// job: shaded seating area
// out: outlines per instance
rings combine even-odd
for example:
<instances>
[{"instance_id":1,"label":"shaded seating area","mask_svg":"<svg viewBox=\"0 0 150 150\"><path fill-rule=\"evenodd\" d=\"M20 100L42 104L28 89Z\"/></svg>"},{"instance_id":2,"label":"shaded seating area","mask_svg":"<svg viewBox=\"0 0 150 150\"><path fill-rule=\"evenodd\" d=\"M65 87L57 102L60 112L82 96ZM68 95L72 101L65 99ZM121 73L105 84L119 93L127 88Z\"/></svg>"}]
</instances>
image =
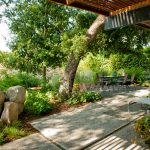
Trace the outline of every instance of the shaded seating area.
<instances>
[{"instance_id":1,"label":"shaded seating area","mask_svg":"<svg viewBox=\"0 0 150 150\"><path fill-rule=\"evenodd\" d=\"M130 78L128 74L125 74L125 76L122 76L118 77L117 82L118 85L125 85L128 89L129 85L134 84L135 78L135 74L132 74Z\"/></svg>"},{"instance_id":2,"label":"shaded seating area","mask_svg":"<svg viewBox=\"0 0 150 150\"><path fill-rule=\"evenodd\" d=\"M126 74L123 76L114 76L116 77L110 76L101 76L101 74L96 75L98 76L97 87L98 88L101 90L110 90L108 89L117 90L126 89L130 89L131 85L134 84L135 78L135 74L132 74L131 77L127 74ZM133 85L132 87L134 87Z\"/></svg>"},{"instance_id":3,"label":"shaded seating area","mask_svg":"<svg viewBox=\"0 0 150 150\"><path fill-rule=\"evenodd\" d=\"M138 86L132 84L136 83L135 82L135 76L136 78L135 74L129 75L127 73L122 76L103 76L103 74L102 73L98 73L97 76L97 80L94 85L94 83L85 83L79 84L79 89L81 92L86 91L107 91L109 92L130 90L135 90L139 88Z\"/></svg>"},{"instance_id":4,"label":"shaded seating area","mask_svg":"<svg viewBox=\"0 0 150 150\"><path fill-rule=\"evenodd\" d=\"M127 82L128 76L126 73L125 76L118 76L117 78L117 82L116 80L117 85L123 85Z\"/></svg>"}]
</instances>

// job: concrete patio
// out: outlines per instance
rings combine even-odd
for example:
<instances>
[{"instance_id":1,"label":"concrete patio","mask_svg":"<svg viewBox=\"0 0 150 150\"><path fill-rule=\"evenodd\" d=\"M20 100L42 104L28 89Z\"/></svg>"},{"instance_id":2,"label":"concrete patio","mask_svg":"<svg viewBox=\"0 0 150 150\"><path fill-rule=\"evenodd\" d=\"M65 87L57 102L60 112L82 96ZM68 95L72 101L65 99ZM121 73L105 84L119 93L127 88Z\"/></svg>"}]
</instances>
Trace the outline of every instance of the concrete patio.
<instances>
[{"instance_id":1,"label":"concrete patio","mask_svg":"<svg viewBox=\"0 0 150 150\"><path fill-rule=\"evenodd\" d=\"M122 149L135 150L147 149L144 143L138 139L135 140L135 133L133 130L133 124L136 119L141 117L144 113L139 104L133 103L130 107L130 114L128 111L128 101L135 101L142 97L146 95L150 92L150 89L144 88L139 90L119 93L108 97L99 102L89 104L83 107L77 108L64 112L45 117L31 122L31 125L36 128L40 132L35 135L31 135L28 137L23 138L0 147L0 150L27 149L56 150L60 149L65 150L81 150L79 149L98 150L96 149L103 150ZM138 141L137 143L134 141ZM15 146L18 145L18 147Z\"/></svg>"}]
</instances>

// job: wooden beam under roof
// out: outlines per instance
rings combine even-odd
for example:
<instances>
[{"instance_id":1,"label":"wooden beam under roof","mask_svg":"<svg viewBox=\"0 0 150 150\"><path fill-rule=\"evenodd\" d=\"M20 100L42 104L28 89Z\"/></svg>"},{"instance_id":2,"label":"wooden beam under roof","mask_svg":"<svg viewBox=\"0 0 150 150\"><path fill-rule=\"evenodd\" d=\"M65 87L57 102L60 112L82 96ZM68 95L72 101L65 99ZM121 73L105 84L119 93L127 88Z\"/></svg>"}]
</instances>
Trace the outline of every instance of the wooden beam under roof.
<instances>
[{"instance_id":1,"label":"wooden beam under roof","mask_svg":"<svg viewBox=\"0 0 150 150\"><path fill-rule=\"evenodd\" d=\"M111 11L110 14L111 15L117 14L125 11L129 11L135 9L146 5L150 5L150 0L145 0L141 2L137 2L136 4L130 5L126 7L124 7L115 11Z\"/></svg>"},{"instance_id":2,"label":"wooden beam under roof","mask_svg":"<svg viewBox=\"0 0 150 150\"><path fill-rule=\"evenodd\" d=\"M104 10L104 11L108 11L108 12L112 10L110 9L105 6L105 7L97 3L93 3L92 1L78 0L74 0L77 2L83 3L83 4L91 6L97 8Z\"/></svg>"},{"instance_id":3,"label":"wooden beam under roof","mask_svg":"<svg viewBox=\"0 0 150 150\"><path fill-rule=\"evenodd\" d=\"M107 10L105 9L108 9L102 6L99 6L99 5L88 2L88 4L86 0L47 0L50 2L55 2L61 4L70 6L82 9L89 11L94 12L98 14L102 14L106 16L109 16L109 11L111 11L111 9Z\"/></svg>"},{"instance_id":4,"label":"wooden beam under roof","mask_svg":"<svg viewBox=\"0 0 150 150\"><path fill-rule=\"evenodd\" d=\"M127 26L133 24L139 24L143 22L146 22L150 20L150 5L148 5L141 7L130 11L126 11L118 13L118 14L107 17L105 21L105 27L104 25L105 30L108 30L117 28ZM148 26L148 22L146 25ZM150 26L149 27L150 29Z\"/></svg>"},{"instance_id":5,"label":"wooden beam under roof","mask_svg":"<svg viewBox=\"0 0 150 150\"><path fill-rule=\"evenodd\" d=\"M105 23L105 29L114 29L114 28L126 26L132 24L137 24L145 27L150 28L150 21L149 16L150 10L149 5L150 7L150 0L47 0L50 1L56 2L61 4L70 6L90 11L107 16L108 16ZM145 11L144 9L145 7ZM108 23L109 21L109 25Z\"/></svg>"},{"instance_id":6,"label":"wooden beam under roof","mask_svg":"<svg viewBox=\"0 0 150 150\"><path fill-rule=\"evenodd\" d=\"M76 0L66 0L66 4L69 5L75 1Z\"/></svg>"},{"instance_id":7,"label":"wooden beam under roof","mask_svg":"<svg viewBox=\"0 0 150 150\"><path fill-rule=\"evenodd\" d=\"M109 16L109 11L103 10L99 8L93 7L89 5L87 5L83 3L77 2L75 2L71 4L71 6L82 9L89 11L94 12L98 14L101 14L105 16Z\"/></svg>"},{"instance_id":8,"label":"wooden beam under roof","mask_svg":"<svg viewBox=\"0 0 150 150\"><path fill-rule=\"evenodd\" d=\"M49 0L47 1L52 1L58 3L75 7L90 11L91 11L108 16L108 15L112 15L120 13L120 12L129 11L136 8L141 7L144 5L150 5L150 0Z\"/></svg>"}]
</instances>

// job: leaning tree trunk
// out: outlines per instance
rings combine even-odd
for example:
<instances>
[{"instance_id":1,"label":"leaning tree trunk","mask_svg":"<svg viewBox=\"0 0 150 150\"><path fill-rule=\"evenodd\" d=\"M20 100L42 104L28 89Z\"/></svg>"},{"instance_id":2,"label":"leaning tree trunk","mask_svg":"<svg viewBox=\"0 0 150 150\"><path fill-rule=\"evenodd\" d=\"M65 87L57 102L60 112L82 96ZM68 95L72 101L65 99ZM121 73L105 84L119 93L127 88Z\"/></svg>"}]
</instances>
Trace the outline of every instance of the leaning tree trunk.
<instances>
[{"instance_id":1,"label":"leaning tree trunk","mask_svg":"<svg viewBox=\"0 0 150 150\"><path fill-rule=\"evenodd\" d=\"M76 73L79 63L81 57L78 58L80 59L76 59L74 53L72 52L69 57L69 59L65 69L64 74L61 85L60 86L59 93L64 92L68 94L71 94L73 87L73 85ZM87 44L88 44L93 41L97 34L102 28L104 23L105 17L106 16L100 15L99 15L93 23L88 30L86 35L87 37Z\"/></svg>"},{"instance_id":2,"label":"leaning tree trunk","mask_svg":"<svg viewBox=\"0 0 150 150\"><path fill-rule=\"evenodd\" d=\"M72 52L69 57L69 59L66 66L64 73L63 80L62 78L62 83L60 87L60 92L64 92L68 94L71 94L73 87L73 85L77 69L79 62L79 60L75 58L75 56L73 52Z\"/></svg>"}]
</instances>

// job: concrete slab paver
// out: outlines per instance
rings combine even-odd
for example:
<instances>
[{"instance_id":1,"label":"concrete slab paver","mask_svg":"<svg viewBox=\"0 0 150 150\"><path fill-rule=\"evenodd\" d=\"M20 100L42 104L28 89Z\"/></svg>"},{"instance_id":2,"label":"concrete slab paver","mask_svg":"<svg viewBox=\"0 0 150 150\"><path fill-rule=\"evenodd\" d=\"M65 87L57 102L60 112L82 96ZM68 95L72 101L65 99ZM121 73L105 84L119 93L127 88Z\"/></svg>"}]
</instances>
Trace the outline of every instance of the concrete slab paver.
<instances>
[{"instance_id":1,"label":"concrete slab paver","mask_svg":"<svg viewBox=\"0 0 150 150\"><path fill-rule=\"evenodd\" d=\"M43 136L38 133L37 133L30 135L26 137L16 140L7 144L5 144L2 146L0 146L0 150L60 150L57 146L53 144L49 141L43 137Z\"/></svg>"},{"instance_id":2,"label":"concrete slab paver","mask_svg":"<svg viewBox=\"0 0 150 150\"><path fill-rule=\"evenodd\" d=\"M38 133L22 138L4 145L0 146L0 150L59 150L63 148L67 150L79 150L88 147L89 150L113 150L124 149L128 150L134 149L145 150L146 147L140 143L136 144L132 144L131 140L135 134L129 123L144 113L140 110L140 105L135 103L130 106L130 113L128 113L128 102L138 100L140 96L145 96L150 90L150 89L146 88L141 90L112 95L106 98L102 101L91 104L81 108L77 108L73 110L53 115L36 120L31 123L35 128L39 130L42 135Z\"/></svg>"},{"instance_id":3,"label":"concrete slab paver","mask_svg":"<svg viewBox=\"0 0 150 150\"><path fill-rule=\"evenodd\" d=\"M129 100L133 100L138 97L133 96L133 93L126 93L128 94L113 96L105 99L101 102L94 103L87 107L74 109L74 110L61 113L50 116L40 119L36 120L32 122L30 124L38 130L39 130L42 135L54 141L58 144L65 149L74 150L78 150L83 148L97 140L102 138L108 135L116 130L121 127L128 124L131 121L135 119L144 113L140 110L139 105L135 104L132 105L130 109L130 115L127 111L129 110L127 108Z\"/></svg>"}]
</instances>

